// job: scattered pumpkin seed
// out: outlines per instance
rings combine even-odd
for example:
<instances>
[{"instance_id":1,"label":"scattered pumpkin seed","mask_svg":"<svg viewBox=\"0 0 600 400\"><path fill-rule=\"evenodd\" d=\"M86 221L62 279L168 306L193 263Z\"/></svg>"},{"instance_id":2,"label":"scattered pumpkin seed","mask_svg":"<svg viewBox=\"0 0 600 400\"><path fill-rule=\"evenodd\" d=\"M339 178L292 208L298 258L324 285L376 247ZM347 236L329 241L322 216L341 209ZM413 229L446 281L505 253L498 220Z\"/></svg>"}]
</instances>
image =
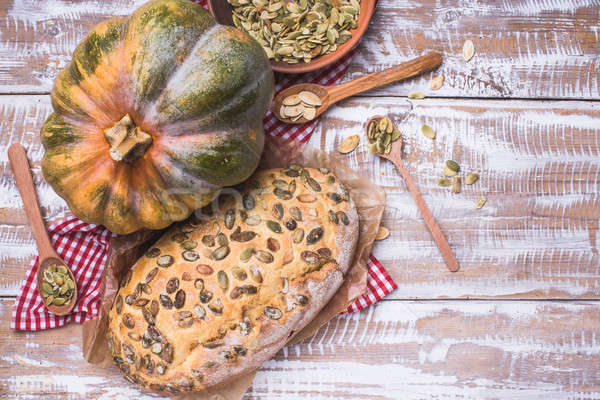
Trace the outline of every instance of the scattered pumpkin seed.
<instances>
[{"instance_id":1,"label":"scattered pumpkin seed","mask_svg":"<svg viewBox=\"0 0 600 400\"><path fill-rule=\"evenodd\" d=\"M465 182L467 185L471 185L475 183L479 178L479 175L476 173L469 173L466 178Z\"/></svg>"},{"instance_id":2,"label":"scattered pumpkin seed","mask_svg":"<svg viewBox=\"0 0 600 400\"><path fill-rule=\"evenodd\" d=\"M455 176L453 177L452 186L452 193L460 193L461 189L461 179L459 176Z\"/></svg>"},{"instance_id":3,"label":"scattered pumpkin seed","mask_svg":"<svg viewBox=\"0 0 600 400\"><path fill-rule=\"evenodd\" d=\"M338 150L340 153L344 154L352 152L357 146L359 142L360 138L359 135L352 135L343 139L340 144Z\"/></svg>"},{"instance_id":4,"label":"scattered pumpkin seed","mask_svg":"<svg viewBox=\"0 0 600 400\"><path fill-rule=\"evenodd\" d=\"M445 165L444 166L442 170L442 173L447 177L452 177L456 175L457 173L457 172L450 169Z\"/></svg>"},{"instance_id":5,"label":"scattered pumpkin seed","mask_svg":"<svg viewBox=\"0 0 600 400\"><path fill-rule=\"evenodd\" d=\"M382 240L386 239L389 235L390 232L389 231L385 226L381 225L380 226L377 233L376 232L375 240Z\"/></svg>"},{"instance_id":6,"label":"scattered pumpkin seed","mask_svg":"<svg viewBox=\"0 0 600 400\"><path fill-rule=\"evenodd\" d=\"M427 96L422 92L418 91L412 91L408 94L408 98L411 99L423 99Z\"/></svg>"},{"instance_id":7,"label":"scattered pumpkin seed","mask_svg":"<svg viewBox=\"0 0 600 400\"><path fill-rule=\"evenodd\" d=\"M433 140L436 136L436 134L435 130L428 125L424 124L421 127L421 133L426 137Z\"/></svg>"},{"instance_id":8,"label":"scattered pumpkin seed","mask_svg":"<svg viewBox=\"0 0 600 400\"><path fill-rule=\"evenodd\" d=\"M476 209L480 209L486 204L487 200L487 198L483 196L482 196L478 198L475 204Z\"/></svg>"},{"instance_id":9,"label":"scattered pumpkin seed","mask_svg":"<svg viewBox=\"0 0 600 400\"><path fill-rule=\"evenodd\" d=\"M447 178L439 178L437 182L438 186L444 187L448 187L451 186L451 181Z\"/></svg>"},{"instance_id":10,"label":"scattered pumpkin seed","mask_svg":"<svg viewBox=\"0 0 600 400\"><path fill-rule=\"evenodd\" d=\"M429 84L429 88L432 90L437 90L441 88L444 82L444 76L442 75L440 75L433 78L432 79Z\"/></svg>"},{"instance_id":11,"label":"scattered pumpkin seed","mask_svg":"<svg viewBox=\"0 0 600 400\"><path fill-rule=\"evenodd\" d=\"M458 173L460 171L460 167L459 164L452 160L446 160L445 164L448 169L450 169L450 170Z\"/></svg>"},{"instance_id":12,"label":"scattered pumpkin seed","mask_svg":"<svg viewBox=\"0 0 600 400\"><path fill-rule=\"evenodd\" d=\"M470 40L466 40L464 43L462 51L463 58L464 58L466 62L470 61L474 55L475 51L474 43Z\"/></svg>"}]
</instances>

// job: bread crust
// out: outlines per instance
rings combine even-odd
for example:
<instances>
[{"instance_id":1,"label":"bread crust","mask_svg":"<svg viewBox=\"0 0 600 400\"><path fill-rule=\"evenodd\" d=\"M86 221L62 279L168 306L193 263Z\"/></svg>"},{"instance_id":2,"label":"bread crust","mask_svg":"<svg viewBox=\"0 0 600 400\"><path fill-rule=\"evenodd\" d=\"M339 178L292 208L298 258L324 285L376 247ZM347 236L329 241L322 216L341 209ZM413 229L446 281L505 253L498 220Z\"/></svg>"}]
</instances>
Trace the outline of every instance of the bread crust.
<instances>
[{"instance_id":1,"label":"bread crust","mask_svg":"<svg viewBox=\"0 0 600 400\"><path fill-rule=\"evenodd\" d=\"M123 282L109 315L109 349L117 365L128 380L152 391L165 394L198 392L218 386L258 368L286 344L290 337L309 323L338 290L351 263L359 233L358 215L354 204L343 186L326 170L292 166L288 168L259 171L235 192L221 197L213 215L200 221L193 219L173 227L139 259Z\"/></svg>"}]
</instances>

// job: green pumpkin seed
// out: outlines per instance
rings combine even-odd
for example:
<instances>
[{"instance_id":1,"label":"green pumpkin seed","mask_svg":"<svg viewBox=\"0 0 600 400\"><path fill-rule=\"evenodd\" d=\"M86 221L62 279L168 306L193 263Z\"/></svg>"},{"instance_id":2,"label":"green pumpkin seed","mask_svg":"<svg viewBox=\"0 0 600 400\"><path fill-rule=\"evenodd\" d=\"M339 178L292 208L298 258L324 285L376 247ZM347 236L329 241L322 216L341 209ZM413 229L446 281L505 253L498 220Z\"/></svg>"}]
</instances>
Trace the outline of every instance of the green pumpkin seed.
<instances>
[{"instance_id":1,"label":"green pumpkin seed","mask_svg":"<svg viewBox=\"0 0 600 400\"><path fill-rule=\"evenodd\" d=\"M51 285L47 282L43 282L42 285L42 294L45 294L46 296L52 293L53 289Z\"/></svg>"},{"instance_id":2,"label":"green pumpkin seed","mask_svg":"<svg viewBox=\"0 0 600 400\"><path fill-rule=\"evenodd\" d=\"M269 220L266 223L266 225L272 232L277 233L282 233L282 229L280 224L275 221Z\"/></svg>"},{"instance_id":3,"label":"green pumpkin seed","mask_svg":"<svg viewBox=\"0 0 600 400\"><path fill-rule=\"evenodd\" d=\"M235 219L236 215L235 214L235 210L230 208L226 211L224 219L224 222L227 229L232 229L235 223Z\"/></svg>"},{"instance_id":4,"label":"green pumpkin seed","mask_svg":"<svg viewBox=\"0 0 600 400\"><path fill-rule=\"evenodd\" d=\"M261 272L258 266L255 265L250 268L251 276L254 281L258 283L262 283L263 281L263 277Z\"/></svg>"},{"instance_id":5,"label":"green pumpkin seed","mask_svg":"<svg viewBox=\"0 0 600 400\"><path fill-rule=\"evenodd\" d=\"M54 298L54 299L52 303L53 305L60 306L65 304L66 300L64 297L63 297Z\"/></svg>"},{"instance_id":6,"label":"green pumpkin seed","mask_svg":"<svg viewBox=\"0 0 600 400\"><path fill-rule=\"evenodd\" d=\"M242 281L246 279L247 279L247 274L244 269L243 269L239 267L233 267L231 271L233 276L238 280Z\"/></svg>"},{"instance_id":7,"label":"green pumpkin seed","mask_svg":"<svg viewBox=\"0 0 600 400\"><path fill-rule=\"evenodd\" d=\"M287 189L288 185L288 182L282 179L276 179L271 183L276 187L284 189Z\"/></svg>"},{"instance_id":8,"label":"green pumpkin seed","mask_svg":"<svg viewBox=\"0 0 600 400\"><path fill-rule=\"evenodd\" d=\"M457 172L461 171L460 170L460 168L459 164L452 160L447 160L445 163L446 167L452 171Z\"/></svg>"},{"instance_id":9,"label":"green pumpkin seed","mask_svg":"<svg viewBox=\"0 0 600 400\"><path fill-rule=\"evenodd\" d=\"M320 258L319 254L311 251L306 251L301 252L301 258L306 262L311 264L315 264L319 262Z\"/></svg>"},{"instance_id":10,"label":"green pumpkin seed","mask_svg":"<svg viewBox=\"0 0 600 400\"><path fill-rule=\"evenodd\" d=\"M346 213L342 211L337 211L336 214L341 222L346 226L350 224L350 222L349 218Z\"/></svg>"},{"instance_id":11,"label":"green pumpkin seed","mask_svg":"<svg viewBox=\"0 0 600 400\"><path fill-rule=\"evenodd\" d=\"M216 241L219 246L224 246L228 245L228 240L224 233L219 233L216 237Z\"/></svg>"},{"instance_id":12,"label":"green pumpkin seed","mask_svg":"<svg viewBox=\"0 0 600 400\"><path fill-rule=\"evenodd\" d=\"M179 280L177 277L173 277L167 281L166 288L166 292L169 294L174 293L179 287Z\"/></svg>"},{"instance_id":13,"label":"green pumpkin seed","mask_svg":"<svg viewBox=\"0 0 600 400\"><path fill-rule=\"evenodd\" d=\"M451 186L451 181L447 178L439 178L437 182L438 186L444 187L448 187Z\"/></svg>"},{"instance_id":14,"label":"green pumpkin seed","mask_svg":"<svg viewBox=\"0 0 600 400\"><path fill-rule=\"evenodd\" d=\"M227 246L223 246L218 248L211 254L211 258L218 261L224 259L230 252L230 248Z\"/></svg>"},{"instance_id":15,"label":"green pumpkin seed","mask_svg":"<svg viewBox=\"0 0 600 400\"><path fill-rule=\"evenodd\" d=\"M321 187L319 183L314 179L311 177L308 178L306 183L309 188L316 192L320 192L321 191Z\"/></svg>"},{"instance_id":16,"label":"green pumpkin seed","mask_svg":"<svg viewBox=\"0 0 600 400\"><path fill-rule=\"evenodd\" d=\"M452 193L460 193L461 189L461 179L459 176L455 176L453 179L452 186Z\"/></svg>"},{"instance_id":17,"label":"green pumpkin seed","mask_svg":"<svg viewBox=\"0 0 600 400\"><path fill-rule=\"evenodd\" d=\"M233 241L242 242L246 242L252 240L256 235L256 233L252 231L241 231L240 227L237 227L236 231L233 232L230 236L231 240Z\"/></svg>"},{"instance_id":18,"label":"green pumpkin seed","mask_svg":"<svg viewBox=\"0 0 600 400\"><path fill-rule=\"evenodd\" d=\"M175 294L175 299L173 303L174 307L178 309L182 308L184 306L186 298L186 292L182 289L181 289Z\"/></svg>"},{"instance_id":19,"label":"green pumpkin seed","mask_svg":"<svg viewBox=\"0 0 600 400\"><path fill-rule=\"evenodd\" d=\"M293 242L297 244L302 242L302 241L304 237L304 231L302 228L298 228L298 229L294 231L292 238Z\"/></svg>"},{"instance_id":20,"label":"green pumpkin seed","mask_svg":"<svg viewBox=\"0 0 600 400\"><path fill-rule=\"evenodd\" d=\"M229 284L229 280L227 274L223 271L222 270L217 272L217 280L220 288L225 292L228 288Z\"/></svg>"},{"instance_id":21,"label":"green pumpkin seed","mask_svg":"<svg viewBox=\"0 0 600 400\"><path fill-rule=\"evenodd\" d=\"M263 250L259 250L254 254L255 258L264 263L270 263L274 261L274 258L272 254L267 251Z\"/></svg>"},{"instance_id":22,"label":"green pumpkin seed","mask_svg":"<svg viewBox=\"0 0 600 400\"><path fill-rule=\"evenodd\" d=\"M250 247L251 248L247 248L242 251L239 256L240 260L245 261L249 259L252 255L254 251L254 248Z\"/></svg>"},{"instance_id":23,"label":"green pumpkin seed","mask_svg":"<svg viewBox=\"0 0 600 400\"><path fill-rule=\"evenodd\" d=\"M284 210L282 205L281 203L277 203L273 205L272 210L272 214L276 219L280 219L282 218L284 214Z\"/></svg>"},{"instance_id":24,"label":"green pumpkin seed","mask_svg":"<svg viewBox=\"0 0 600 400\"><path fill-rule=\"evenodd\" d=\"M290 191L276 187L273 191L274 195L283 200L289 200L292 198L292 194Z\"/></svg>"},{"instance_id":25,"label":"green pumpkin seed","mask_svg":"<svg viewBox=\"0 0 600 400\"><path fill-rule=\"evenodd\" d=\"M215 244L215 239L213 235L204 235L201 240L203 244L207 247L213 247Z\"/></svg>"},{"instance_id":26,"label":"green pumpkin seed","mask_svg":"<svg viewBox=\"0 0 600 400\"><path fill-rule=\"evenodd\" d=\"M313 244L319 241L322 237L324 232L322 227L319 227L312 229L307 236L306 240L308 244Z\"/></svg>"},{"instance_id":27,"label":"green pumpkin seed","mask_svg":"<svg viewBox=\"0 0 600 400\"><path fill-rule=\"evenodd\" d=\"M153 247L155 248L150 248L150 249L146 251L145 256L148 258L154 258L159 256L161 251L160 250L159 248Z\"/></svg>"},{"instance_id":28,"label":"green pumpkin seed","mask_svg":"<svg viewBox=\"0 0 600 400\"><path fill-rule=\"evenodd\" d=\"M436 136L436 134L435 130L428 125L425 124L421 126L421 133L426 137L433 140Z\"/></svg>"},{"instance_id":29,"label":"green pumpkin seed","mask_svg":"<svg viewBox=\"0 0 600 400\"><path fill-rule=\"evenodd\" d=\"M286 176L291 177L299 177L300 173L297 171L289 168L282 171Z\"/></svg>"},{"instance_id":30,"label":"green pumpkin seed","mask_svg":"<svg viewBox=\"0 0 600 400\"><path fill-rule=\"evenodd\" d=\"M254 197L250 194L244 194L243 197L243 206L248 210L253 210L255 207L255 202Z\"/></svg>"},{"instance_id":31,"label":"green pumpkin seed","mask_svg":"<svg viewBox=\"0 0 600 400\"><path fill-rule=\"evenodd\" d=\"M483 196L482 196L478 198L475 204L475 206L477 209L481 209L486 203L487 202L487 198Z\"/></svg>"},{"instance_id":32,"label":"green pumpkin seed","mask_svg":"<svg viewBox=\"0 0 600 400\"><path fill-rule=\"evenodd\" d=\"M189 250L182 252L182 258L187 261L191 262L195 261L199 258L199 254L196 252L192 250Z\"/></svg>"},{"instance_id":33,"label":"green pumpkin seed","mask_svg":"<svg viewBox=\"0 0 600 400\"><path fill-rule=\"evenodd\" d=\"M145 285L146 284L149 284L154 278L157 274L158 273L158 269L159 268L155 267L147 274L144 280Z\"/></svg>"},{"instance_id":34,"label":"green pumpkin seed","mask_svg":"<svg viewBox=\"0 0 600 400\"><path fill-rule=\"evenodd\" d=\"M192 310L196 318L203 320L205 319L206 314L206 310L199 304L195 304Z\"/></svg>"},{"instance_id":35,"label":"green pumpkin seed","mask_svg":"<svg viewBox=\"0 0 600 400\"><path fill-rule=\"evenodd\" d=\"M170 255L163 255L157 258L157 265L164 268L171 266L174 262L174 258Z\"/></svg>"},{"instance_id":36,"label":"green pumpkin seed","mask_svg":"<svg viewBox=\"0 0 600 400\"><path fill-rule=\"evenodd\" d=\"M290 215L297 221L301 222L302 220L302 214L300 210L295 206L293 206L289 208Z\"/></svg>"},{"instance_id":37,"label":"green pumpkin seed","mask_svg":"<svg viewBox=\"0 0 600 400\"><path fill-rule=\"evenodd\" d=\"M251 215L247 217L244 222L248 225L253 226L259 225L262 221L263 220L259 217L255 215Z\"/></svg>"},{"instance_id":38,"label":"green pumpkin seed","mask_svg":"<svg viewBox=\"0 0 600 400\"><path fill-rule=\"evenodd\" d=\"M337 215L333 210L329 210L328 212L329 220L335 224L337 225L339 223L339 219Z\"/></svg>"},{"instance_id":39,"label":"green pumpkin seed","mask_svg":"<svg viewBox=\"0 0 600 400\"><path fill-rule=\"evenodd\" d=\"M270 306L266 306L263 311L264 315L271 319L277 320L281 318L283 315L282 311L278 308Z\"/></svg>"},{"instance_id":40,"label":"green pumpkin seed","mask_svg":"<svg viewBox=\"0 0 600 400\"><path fill-rule=\"evenodd\" d=\"M183 248L186 250L191 250L197 247L198 245L198 243L196 241L192 240L187 240L182 243L181 244L182 248Z\"/></svg>"},{"instance_id":41,"label":"green pumpkin seed","mask_svg":"<svg viewBox=\"0 0 600 400\"><path fill-rule=\"evenodd\" d=\"M469 185L471 185L476 182L479 178L479 175L476 173L469 173L466 178L465 183Z\"/></svg>"},{"instance_id":42,"label":"green pumpkin seed","mask_svg":"<svg viewBox=\"0 0 600 400\"><path fill-rule=\"evenodd\" d=\"M412 91L408 94L408 98L411 99L423 99L427 96L422 92L418 91Z\"/></svg>"}]
</instances>

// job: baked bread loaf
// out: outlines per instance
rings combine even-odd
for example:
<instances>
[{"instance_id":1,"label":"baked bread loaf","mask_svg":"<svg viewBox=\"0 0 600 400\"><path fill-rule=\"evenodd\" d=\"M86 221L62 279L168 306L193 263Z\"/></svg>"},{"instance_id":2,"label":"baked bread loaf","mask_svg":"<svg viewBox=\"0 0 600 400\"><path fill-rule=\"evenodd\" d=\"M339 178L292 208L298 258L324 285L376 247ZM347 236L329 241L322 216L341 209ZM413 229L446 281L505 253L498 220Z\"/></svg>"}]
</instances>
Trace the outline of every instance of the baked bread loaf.
<instances>
[{"instance_id":1,"label":"baked bread loaf","mask_svg":"<svg viewBox=\"0 0 600 400\"><path fill-rule=\"evenodd\" d=\"M351 262L359 232L357 211L345 188L326 170L291 165L286 168L259 171L237 190L220 196L208 217L192 219L174 226L139 259L124 279L109 315L108 343L114 360L127 379L145 388L162 393L194 392L218 385L257 368L284 346L291 336L310 322L341 285Z\"/></svg>"}]
</instances>

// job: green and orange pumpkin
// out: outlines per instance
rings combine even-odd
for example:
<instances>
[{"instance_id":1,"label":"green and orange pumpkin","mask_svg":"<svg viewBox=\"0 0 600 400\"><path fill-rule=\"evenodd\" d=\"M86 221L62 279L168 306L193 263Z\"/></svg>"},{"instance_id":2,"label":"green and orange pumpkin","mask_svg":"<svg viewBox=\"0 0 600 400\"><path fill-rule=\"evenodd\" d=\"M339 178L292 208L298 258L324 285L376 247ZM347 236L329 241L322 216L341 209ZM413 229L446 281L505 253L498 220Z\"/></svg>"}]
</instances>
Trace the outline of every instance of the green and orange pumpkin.
<instances>
[{"instance_id":1,"label":"green and orange pumpkin","mask_svg":"<svg viewBox=\"0 0 600 400\"><path fill-rule=\"evenodd\" d=\"M159 229L188 216L196 209L209 203L223 186L234 185L248 178L257 167L264 144L263 117L273 97L273 76L267 57L259 44L246 34L232 27L218 25L203 8L187 0L156 0L144 5L127 18L111 19L96 26L75 50L70 64L57 77L51 96L54 110L42 128L41 136L45 151L42 166L45 179L67 203L74 214L86 222L102 224L113 232L124 234L144 228Z\"/></svg>"}]
</instances>

